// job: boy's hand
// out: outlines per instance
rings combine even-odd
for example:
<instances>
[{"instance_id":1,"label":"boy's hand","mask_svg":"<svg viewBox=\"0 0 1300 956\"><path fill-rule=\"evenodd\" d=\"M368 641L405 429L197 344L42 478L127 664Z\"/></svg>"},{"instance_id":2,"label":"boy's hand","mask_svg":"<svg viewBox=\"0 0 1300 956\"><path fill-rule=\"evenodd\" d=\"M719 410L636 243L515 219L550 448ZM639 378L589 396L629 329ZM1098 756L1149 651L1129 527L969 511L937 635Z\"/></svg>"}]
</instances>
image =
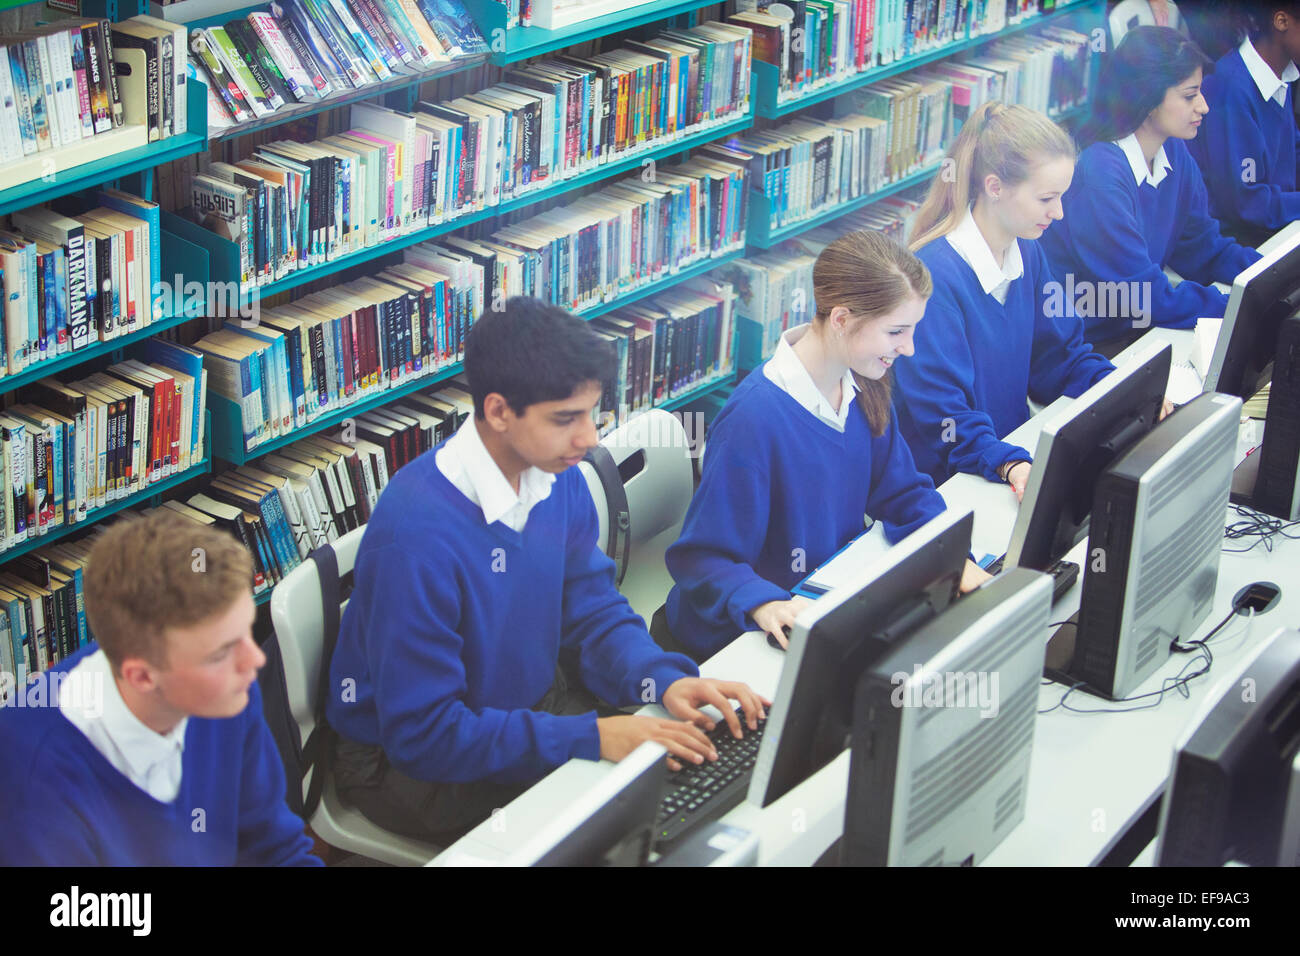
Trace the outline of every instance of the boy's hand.
<instances>
[{"instance_id":1,"label":"boy's hand","mask_svg":"<svg viewBox=\"0 0 1300 956\"><path fill-rule=\"evenodd\" d=\"M600 740L600 757L617 762L629 755L643 742L652 741L663 746L669 751L668 766L675 771L682 769L682 762L701 764L706 758L717 760L716 750L703 732L689 722L634 715L622 715L597 719L597 728Z\"/></svg>"},{"instance_id":2,"label":"boy's hand","mask_svg":"<svg viewBox=\"0 0 1300 956\"><path fill-rule=\"evenodd\" d=\"M1005 479L1015 493L1018 502L1022 501L1027 488L1032 463L1024 461L1018 461L1005 470Z\"/></svg>"},{"instance_id":3,"label":"boy's hand","mask_svg":"<svg viewBox=\"0 0 1300 956\"><path fill-rule=\"evenodd\" d=\"M992 579L992 575L971 560L967 559L959 586L960 593L964 594L972 591L987 581Z\"/></svg>"},{"instance_id":4,"label":"boy's hand","mask_svg":"<svg viewBox=\"0 0 1300 956\"><path fill-rule=\"evenodd\" d=\"M788 641L783 631L784 626L793 628L796 616L812 602L801 596L797 595L788 600L767 602L756 607L749 612L749 616L753 619L760 629L773 636L780 644L782 648L788 647Z\"/></svg>"},{"instance_id":5,"label":"boy's hand","mask_svg":"<svg viewBox=\"0 0 1300 956\"><path fill-rule=\"evenodd\" d=\"M741 738L743 734L731 700L741 703L750 730L757 730L757 721L766 717L764 706L771 706L771 701L762 698L744 683L705 678L681 678L670 685L663 695L661 704L673 715L708 730L714 729L716 722L697 708L709 703L721 712L734 737Z\"/></svg>"}]
</instances>

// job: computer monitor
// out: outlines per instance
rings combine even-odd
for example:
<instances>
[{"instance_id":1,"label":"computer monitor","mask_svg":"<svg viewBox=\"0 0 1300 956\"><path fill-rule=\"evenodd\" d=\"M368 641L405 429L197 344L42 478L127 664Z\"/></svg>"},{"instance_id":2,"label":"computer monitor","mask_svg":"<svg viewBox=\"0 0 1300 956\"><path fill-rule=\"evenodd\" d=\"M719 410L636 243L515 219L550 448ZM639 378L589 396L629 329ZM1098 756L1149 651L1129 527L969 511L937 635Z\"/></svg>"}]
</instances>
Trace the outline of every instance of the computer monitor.
<instances>
[{"instance_id":1,"label":"computer monitor","mask_svg":"<svg viewBox=\"0 0 1300 956\"><path fill-rule=\"evenodd\" d=\"M1297 866L1297 841L1300 837L1300 632L1283 628L1261 643L1215 687L1175 748L1169 785L1161 809L1156 856L1158 866L1219 866L1231 862L1269 866Z\"/></svg>"},{"instance_id":2,"label":"computer monitor","mask_svg":"<svg viewBox=\"0 0 1300 956\"><path fill-rule=\"evenodd\" d=\"M1096 481L1104 469L1119 455L1154 427L1162 407L1171 364L1171 347L1167 344L1139 342L1126 353L1126 362L1044 423L1023 501L1020 506L1004 565L1045 570L1087 535Z\"/></svg>"},{"instance_id":3,"label":"computer monitor","mask_svg":"<svg viewBox=\"0 0 1300 956\"><path fill-rule=\"evenodd\" d=\"M1086 553L1082 595L1076 625L1066 624L1048 644L1046 676L1111 700L1125 697L1169 658L1172 642L1187 641L1209 612L1217 581L1220 551L1236 446L1241 400L1234 396L1204 393L1171 414L1109 466L1097 481Z\"/></svg>"},{"instance_id":4,"label":"computer monitor","mask_svg":"<svg viewBox=\"0 0 1300 956\"><path fill-rule=\"evenodd\" d=\"M567 805L557 816L503 862L506 866L641 866L647 863L666 774L666 748L648 742L641 745L576 801Z\"/></svg>"},{"instance_id":5,"label":"computer monitor","mask_svg":"<svg viewBox=\"0 0 1300 956\"><path fill-rule=\"evenodd\" d=\"M867 665L885 653L899 639L946 608L955 599L970 547L974 514L949 510L922 526L863 570L858 581L831 590L797 617L772 708L751 779L748 802L767 807L840 754L847 745L852 723L852 702L857 679Z\"/></svg>"},{"instance_id":6,"label":"computer monitor","mask_svg":"<svg viewBox=\"0 0 1300 956\"><path fill-rule=\"evenodd\" d=\"M899 641L861 675L855 696L848 794L840 859L843 865L962 866L980 863L1023 818L1043 661L1043 643L1051 608L1052 585L1049 576L1017 567L999 575Z\"/></svg>"},{"instance_id":7,"label":"computer monitor","mask_svg":"<svg viewBox=\"0 0 1300 956\"><path fill-rule=\"evenodd\" d=\"M1280 321L1300 310L1300 234L1293 236L1239 274L1235 279L1204 385L1206 391L1235 395L1247 401L1269 382Z\"/></svg>"}]
</instances>

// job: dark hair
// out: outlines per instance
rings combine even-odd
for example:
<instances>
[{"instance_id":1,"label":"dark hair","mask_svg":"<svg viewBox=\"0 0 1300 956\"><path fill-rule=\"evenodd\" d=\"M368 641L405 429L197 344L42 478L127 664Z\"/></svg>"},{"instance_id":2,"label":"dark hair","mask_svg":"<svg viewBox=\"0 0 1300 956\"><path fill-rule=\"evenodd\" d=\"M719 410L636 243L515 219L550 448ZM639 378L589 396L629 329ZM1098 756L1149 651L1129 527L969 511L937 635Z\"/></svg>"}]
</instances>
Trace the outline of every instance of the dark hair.
<instances>
[{"instance_id":1,"label":"dark hair","mask_svg":"<svg viewBox=\"0 0 1300 956\"><path fill-rule=\"evenodd\" d=\"M1149 114L1163 102L1168 89L1184 81L1199 67L1203 68L1211 63L1197 45L1172 27L1138 26L1128 31L1117 48L1103 58L1097 92L1090 118L1081 131L1081 146L1121 139L1138 129Z\"/></svg>"},{"instance_id":2,"label":"dark hair","mask_svg":"<svg viewBox=\"0 0 1300 956\"><path fill-rule=\"evenodd\" d=\"M488 310L471 326L466 339L464 365L477 416L484 415L484 400L489 393L500 393L517 415L523 415L529 406L541 402L562 400L571 396L577 388L588 382L606 383L613 375L616 358L613 346L595 333L584 321L561 308L532 297L514 297L506 301L502 311Z\"/></svg>"},{"instance_id":3,"label":"dark hair","mask_svg":"<svg viewBox=\"0 0 1300 956\"><path fill-rule=\"evenodd\" d=\"M1287 2L1280 0L1235 0L1228 8L1229 21L1237 32L1237 44L1245 37L1255 39L1266 33L1271 33L1271 21L1275 12L1282 11L1296 19L1300 19L1300 2Z\"/></svg>"}]
</instances>

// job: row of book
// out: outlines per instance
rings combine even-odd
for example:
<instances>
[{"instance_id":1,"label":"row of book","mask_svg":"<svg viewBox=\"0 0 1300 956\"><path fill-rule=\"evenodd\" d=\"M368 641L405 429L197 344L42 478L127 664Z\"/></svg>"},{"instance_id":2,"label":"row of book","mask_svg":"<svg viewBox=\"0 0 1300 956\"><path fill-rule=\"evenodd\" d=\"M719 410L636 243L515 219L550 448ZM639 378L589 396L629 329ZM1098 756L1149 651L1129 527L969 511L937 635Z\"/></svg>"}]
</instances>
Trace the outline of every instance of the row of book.
<instances>
[{"instance_id":1,"label":"row of book","mask_svg":"<svg viewBox=\"0 0 1300 956\"><path fill-rule=\"evenodd\" d=\"M12 229L0 230L0 289L5 313L0 328L4 374L15 375L29 367L144 328L163 317L163 299L152 294L160 269L161 244L159 210L155 203L115 189L99 190L90 200L68 199L56 204L70 215L43 206L11 213Z\"/></svg>"},{"instance_id":2,"label":"row of book","mask_svg":"<svg viewBox=\"0 0 1300 956\"><path fill-rule=\"evenodd\" d=\"M74 146L127 125L146 124L148 142L187 131L185 29L144 15L118 23L107 20L61 20L0 38L0 162L12 162L37 153Z\"/></svg>"},{"instance_id":3,"label":"row of book","mask_svg":"<svg viewBox=\"0 0 1300 956\"><path fill-rule=\"evenodd\" d=\"M842 80L857 72L874 66L877 37L890 32L892 24L879 18L876 0L736 0L736 10L726 20L754 30L754 59L776 66L778 73L778 100L796 97L820 86Z\"/></svg>"},{"instance_id":4,"label":"row of book","mask_svg":"<svg viewBox=\"0 0 1300 956\"><path fill-rule=\"evenodd\" d=\"M651 298L618 309L590 321L594 330L613 345L618 357L617 376L606 384L599 411L602 430L609 430L625 421L626 417L678 397L710 381L722 379L734 373L735 292L731 284L710 276L699 276L686 281Z\"/></svg>"},{"instance_id":5,"label":"row of book","mask_svg":"<svg viewBox=\"0 0 1300 956\"><path fill-rule=\"evenodd\" d=\"M266 11L256 11L218 26L195 29L189 38L194 61L208 83L210 94L210 127L219 129L274 113L292 104L311 102L404 76L413 76L453 60L487 52L487 44L458 0L275 0Z\"/></svg>"},{"instance_id":6,"label":"row of book","mask_svg":"<svg viewBox=\"0 0 1300 956\"><path fill-rule=\"evenodd\" d=\"M728 283L736 290L735 309L738 323L750 323L755 327L762 359L770 357L782 333L792 327L811 320L816 308L812 285L812 266L822 248L837 237L858 229L877 231L904 243L929 184L917 186L859 209L782 244L777 248L725 265L709 274L716 280Z\"/></svg>"},{"instance_id":7,"label":"row of book","mask_svg":"<svg viewBox=\"0 0 1300 956\"><path fill-rule=\"evenodd\" d=\"M954 82L960 81L972 87L993 87L1001 79L1002 91L996 98L1009 103L1018 103L1052 116L1087 103L1089 95L1089 66L1091 53L1088 36L1075 31L1052 26L1032 34L996 40L975 56L964 57L950 65ZM976 71L983 71L994 76L985 78ZM969 75L962 77L957 71L964 71Z\"/></svg>"},{"instance_id":8,"label":"row of book","mask_svg":"<svg viewBox=\"0 0 1300 956\"><path fill-rule=\"evenodd\" d=\"M505 286L508 293L534 296L573 311L582 311L669 276L692 264L745 248L746 192L750 157L723 144L708 144L689 161L645 169L639 177L617 181L569 203L495 230L481 243L509 262L519 281Z\"/></svg>"},{"instance_id":9,"label":"row of book","mask_svg":"<svg viewBox=\"0 0 1300 956\"><path fill-rule=\"evenodd\" d=\"M214 392L237 405L246 451L305 426L318 418L418 377L427 376L460 359L468 326L495 297L496 266L449 239L444 245L425 244L406 250L405 259L372 277L360 278L260 312L257 322L232 321L196 342L193 347L204 354Z\"/></svg>"},{"instance_id":10,"label":"row of book","mask_svg":"<svg viewBox=\"0 0 1300 956\"><path fill-rule=\"evenodd\" d=\"M83 579L93 538L87 538L80 541L52 544L7 563L0 573L0 704L6 704L23 694L22 704L32 705L26 686L29 679L74 653L90 640L85 613Z\"/></svg>"},{"instance_id":11,"label":"row of book","mask_svg":"<svg viewBox=\"0 0 1300 956\"><path fill-rule=\"evenodd\" d=\"M295 270L340 257L425 227L467 216L597 168L602 164L733 117L747 109L749 76L749 31L713 23L682 31L668 31L643 43L627 42L626 48L585 58L559 57L509 69L500 84L445 102L421 102L411 114L364 102L351 107L350 130L311 143L275 142L258 146L249 157L231 164L215 163L193 180L191 218L240 245L241 280L251 286L275 281Z\"/></svg>"},{"instance_id":12,"label":"row of book","mask_svg":"<svg viewBox=\"0 0 1300 956\"><path fill-rule=\"evenodd\" d=\"M3 547L10 548L62 526L85 522L98 509L143 490L151 484L189 469L203 460L205 379L198 355L161 339L141 344L138 357L118 362L100 372L66 383L48 377L23 388L20 401L0 412L0 504Z\"/></svg>"}]
</instances>

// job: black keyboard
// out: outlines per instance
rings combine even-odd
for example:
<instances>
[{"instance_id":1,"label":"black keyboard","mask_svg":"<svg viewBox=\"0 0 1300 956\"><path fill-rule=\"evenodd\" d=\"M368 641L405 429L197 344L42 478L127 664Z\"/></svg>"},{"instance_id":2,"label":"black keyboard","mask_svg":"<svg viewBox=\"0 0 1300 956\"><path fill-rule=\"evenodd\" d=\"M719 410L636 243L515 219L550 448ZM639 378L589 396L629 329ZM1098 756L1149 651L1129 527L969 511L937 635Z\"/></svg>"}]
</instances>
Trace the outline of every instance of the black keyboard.
<instances>
[{"instance_id":1,"label":"black keyboard","mask_svg":"<svg viewBox=\"0 0 1300 956\"><path fill-rule=\"evenodd\" d=\"M705 760L701 765L687 764L682 770L669 774L656 823L655 842L663 853L666 844L675 842L699 825L716 819L741 802L746 795L766 723L760 720L756 731L748 728L743 710L736 708L743 735L740 740L734 737L725 721L719 721L715 729L707 734L718 754L718 761Z\"/></svg>"},{"instance_id":2,"label":"black keyboard","mask_svg":"<svg viewBox=\"0 0 1300 956\"><path fill-rule=\"evenodd\" d=\"M1063 560L1052 563L1046 571L1053 579L1052 604L1057 603L1061 597L1076 581L1080 573L1080 566L1073 562ZM990 574L997 575L1003 568L1006 555L1004 553L984 569Z\"/></svg>"}]
</instances>

